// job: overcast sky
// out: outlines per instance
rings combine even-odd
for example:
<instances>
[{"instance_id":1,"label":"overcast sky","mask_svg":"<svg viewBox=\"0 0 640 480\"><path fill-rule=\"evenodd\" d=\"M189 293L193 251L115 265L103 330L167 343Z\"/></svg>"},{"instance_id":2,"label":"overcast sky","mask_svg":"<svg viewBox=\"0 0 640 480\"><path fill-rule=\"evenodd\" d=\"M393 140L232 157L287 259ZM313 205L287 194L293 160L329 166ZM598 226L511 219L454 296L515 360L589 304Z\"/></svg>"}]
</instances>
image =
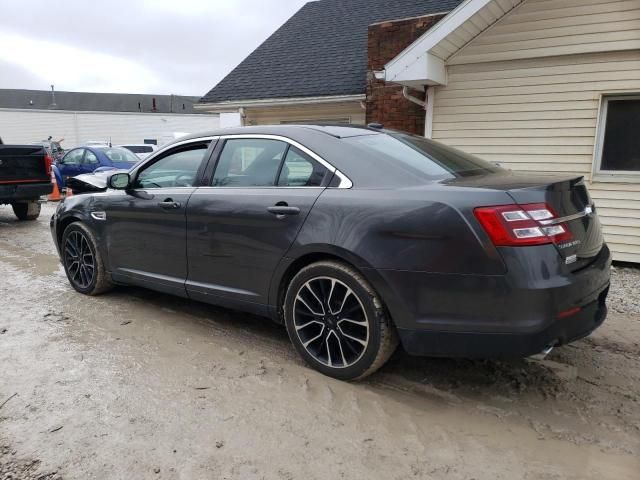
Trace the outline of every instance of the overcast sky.
<instances>
[{"instance_id":1,"label":"overcast sky","mask_svg":"<svg viewBox=\"0 0 640 480\"><path fill-rule=\"evenodd\" d=\"M83 0L0 0L0 88L48 89L52 83L57 90L78 91L203 95L302 6L308 0L109 0L105 1Z\"/></svg>"}]
</instances>

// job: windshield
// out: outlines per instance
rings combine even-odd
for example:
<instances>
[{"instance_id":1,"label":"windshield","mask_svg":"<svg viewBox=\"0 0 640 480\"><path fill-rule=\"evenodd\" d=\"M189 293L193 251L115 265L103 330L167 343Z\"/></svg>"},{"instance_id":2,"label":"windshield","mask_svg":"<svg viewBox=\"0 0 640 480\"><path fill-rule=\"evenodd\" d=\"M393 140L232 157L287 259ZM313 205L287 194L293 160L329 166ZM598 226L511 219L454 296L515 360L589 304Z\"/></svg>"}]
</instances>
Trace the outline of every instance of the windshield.
<instances>
[{"instance_id":1,"label":"windshield","mask_svg":"<svg viewBox=\"0 0 640 480\"><path fill-rule=\"evenodd\" d=\"M425 176L431 180L440 180L452 178L473 176L504 171L499 167L474 156L432 140L417 136L399 133L387 133L389 134L367 135L345 138L343 141L361 146L378 159L390 164L397 168L403 168L421 176Z\"/></svg>"},{"instance_id":2,"label":"windshield","mask_svg":"<svg viewBox=\"0 0 640 480\"><path fill-rule=\"evenodd\" d=\"M99 149L114 163L137 163L140 159L131 152L124 148L115 147L113 148L103 148Z\"/></svg>"}]
</instances>

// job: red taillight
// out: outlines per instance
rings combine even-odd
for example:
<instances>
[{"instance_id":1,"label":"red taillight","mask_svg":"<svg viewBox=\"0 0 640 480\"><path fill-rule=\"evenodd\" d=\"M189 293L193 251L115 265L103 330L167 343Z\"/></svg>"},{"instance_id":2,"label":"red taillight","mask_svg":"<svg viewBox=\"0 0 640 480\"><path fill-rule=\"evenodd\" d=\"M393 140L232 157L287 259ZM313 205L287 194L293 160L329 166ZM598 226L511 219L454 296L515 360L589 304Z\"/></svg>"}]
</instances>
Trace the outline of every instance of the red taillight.
<instances>
[{"instance_id":1,"label":"red taillight","mask_svg":"<svg viewBox=\"0 0 640 480\"><path fill-rule=\"evenodd\" d=\"M46 173L49 177L50 176L52 171L52 161L51 157L47 154L45 154L45 159L44 157L45 163L45 165Z\"/></svg>"},{"instance_id":2,"label":"red taillight","mask_svg":"<svg viewBox=\"0 0 640 480\"><path fill-rule=\"evenodd\" d=\"M491 239L495 246L523 246L565 242L572 239L572 235L565 223L555 224L551 222L557 217L551 208L545 204L534 204L518 205L508 205L476 208L473 212Z\"/></svg>"}]
</instances>

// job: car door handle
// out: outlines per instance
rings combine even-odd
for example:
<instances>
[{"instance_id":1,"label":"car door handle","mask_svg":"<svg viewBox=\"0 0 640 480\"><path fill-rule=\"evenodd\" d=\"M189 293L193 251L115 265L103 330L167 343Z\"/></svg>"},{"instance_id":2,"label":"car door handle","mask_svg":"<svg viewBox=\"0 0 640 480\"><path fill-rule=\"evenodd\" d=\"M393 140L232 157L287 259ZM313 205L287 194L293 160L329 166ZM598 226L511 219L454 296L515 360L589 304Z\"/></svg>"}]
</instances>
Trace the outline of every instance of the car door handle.
<instances>
[{"instance_id":1,"label":"car door handle","mask_svg":"<svg viewBox=\"0 0 640 480\"><path fill-rule=\"evenodd\" d=\"M169 210L174 209L178 209L182 206L179 202L175 202L171 199L165 199L167 200L158 203L158 207L159 206L164 209Z\"/></svg>"},{"instance_id":2,"label":"car door handle","mask_svg":"<svg viewBox=\"0 0 640 480\"><path fill-rule=\"evenodd\" d=\"M298 215L300 213L300 209L298 207L282 206L273 206L266 209L271 213L278 216L294 215Z\"/></svg>"}]
</instances>

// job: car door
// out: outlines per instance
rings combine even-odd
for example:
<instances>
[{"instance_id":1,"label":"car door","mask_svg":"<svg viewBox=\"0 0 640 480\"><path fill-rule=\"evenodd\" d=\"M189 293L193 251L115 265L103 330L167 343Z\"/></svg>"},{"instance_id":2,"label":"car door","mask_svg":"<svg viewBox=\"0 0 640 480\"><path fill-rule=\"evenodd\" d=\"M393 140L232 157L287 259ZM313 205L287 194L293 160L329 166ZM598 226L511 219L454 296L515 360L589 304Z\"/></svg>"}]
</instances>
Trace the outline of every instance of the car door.
<instances>
[{"instance_id":1,"label":"car door","mask_svg":"<svg viewBox=\"0 0 640 480\"><path fill-rule=\"evenodd\" d=\"M260 138L240 136L222 139L216 150L217 162L209 186L199 187L190 199L187 211L187 252L189 269L187 292L190 297L203 301L262 312L268 303L269 284L274 270L293 242L313 205L333 174L301 145L294 145L285 139L264 137Z\"/></svg>"},{"instance_id":2,"label":"car door","mask_svg":"<svg viewBox=\"0 0 640 480\"><path fill-rule=\"evenodd\" d=\"M114 280L185 296L184 284L187 274L186 249L186 208L209 154L210 138L183 143L170 149L135 169L131 175L131 189L110 192L105 210L109 262Z\"/></svg>"},{"instance_id":3,"label":"car door","mask_svg":"<svg viewBox=\"0 0 640 480\"><path fill-rule=\"evenodd\" d=\"M98 158L95 153L88 149L86 149L81 164L80 169L81 173L90 173L100 166Z\"/></svg>"},{"instance_id":4,"label":"car door","mask_svg":"<svg viewBox=\"0 0 640 480\"><path fill-rule=\"evenodd\" d=\"M84 148L79 148L70 151L62 158L58 165L62 178L66 182L67 178L76 176L82 173L81 168L85 150Z\"/></svg>"}]
</instances>

